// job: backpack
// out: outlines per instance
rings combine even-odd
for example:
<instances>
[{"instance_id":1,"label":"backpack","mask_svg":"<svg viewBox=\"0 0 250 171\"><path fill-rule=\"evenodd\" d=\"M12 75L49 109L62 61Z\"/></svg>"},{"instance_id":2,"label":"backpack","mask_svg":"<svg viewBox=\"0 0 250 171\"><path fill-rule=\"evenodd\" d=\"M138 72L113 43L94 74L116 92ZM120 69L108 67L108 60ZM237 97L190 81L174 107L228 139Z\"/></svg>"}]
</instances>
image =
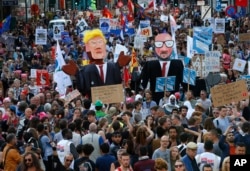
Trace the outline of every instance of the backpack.
<instances>
[{"instance_id":1,"label":"backpack","mask_svg":"<svg viewBox=\"0 0 250 171\"><path fill-rule=\"evenodd\" d=\"M93 169L92 166L90 162L88 161L84 161L78 166L79 168L79 170L81 170L80 167L85 171L94 171L94 167Z\"/></svg>"},{"instance_id":2,"label":"backpack","mask_svg":"<svg viewBox=\"0 0 250 171\"><path fill-rule=\"evenodd\" d=\"M41 156L44 157L44 155L45 151L44 151L41 139L44 135L40 135L42 136L39 136L38 143L38 145L41 151Z\"/></svg>"}]
</instances>

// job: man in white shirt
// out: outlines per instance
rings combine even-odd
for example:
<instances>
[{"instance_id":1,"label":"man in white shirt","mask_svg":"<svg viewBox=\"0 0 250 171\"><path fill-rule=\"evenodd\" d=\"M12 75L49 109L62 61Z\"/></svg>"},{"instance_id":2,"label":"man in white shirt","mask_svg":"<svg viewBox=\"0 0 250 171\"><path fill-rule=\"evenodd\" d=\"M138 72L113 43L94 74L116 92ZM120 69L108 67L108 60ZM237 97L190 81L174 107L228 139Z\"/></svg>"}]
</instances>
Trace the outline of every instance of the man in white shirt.
<instances>
[{"instance_id":1,"label":"man in white shirt","mask_svg":"<svg viewBox=\"0 0 250 171\"><path fill-rule=\"evenodd\" d=\"M205 152L202 153L195 156L196 161L200 170L202 170L202 169L206 163L207 164L208 164L212 166L213 167L213 171L219 171L220 161L221 161L221 157L220 157L216 155L212 152L213 150L213 142L211 140L207 140L204 145Z\"/></svg>"}]
</instances>

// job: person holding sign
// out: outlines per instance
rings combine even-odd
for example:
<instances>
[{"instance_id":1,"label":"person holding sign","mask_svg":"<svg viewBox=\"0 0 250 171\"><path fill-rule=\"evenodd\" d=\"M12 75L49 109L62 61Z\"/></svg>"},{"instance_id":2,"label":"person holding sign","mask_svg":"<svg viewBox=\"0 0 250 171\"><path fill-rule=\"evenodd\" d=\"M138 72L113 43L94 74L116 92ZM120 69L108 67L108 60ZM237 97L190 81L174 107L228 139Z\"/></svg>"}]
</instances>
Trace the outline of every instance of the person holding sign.
<instances>
[{"instance_id":1,"label":"person holding sign","mask_svg":"<svg viewBox=\"0 0 250 171\"><path fill-rule=\"evenodd\" d=\"M162 92L155 92L156 82L156 78L159 77L176 76L175 85L175 90L173 91L179 91L180 84L182 83L183 71L184 66L181 60L174 59L170 60L171 55L173 50L174 42L170 34L166 33L160 33L162 34L158 34L155 38L155 53L159 60L155 60L147 61L144 66L142 70L141 76L142 80L142 87L145 89L147 86L149 79L150 81L150 88L151 92L153 92L152 96L154 100L158 103L160 99L164 96Z\"/></svg>"},{"instance_id":2,"label":"person holding sign","mask_svg":"<svg viewBox=\"0 0 250 171\"><path fill-rule=\"evenodd\" d=\"M107 85L121 84L122 80L120 71L120 67L126 66L130 61L131 57L124 55L124 52L121 52L118 58L117 63L104 63L104 58L106 58L106 41L105 37L100 29L95 29L87 31L86 32L83 40L85 44L86 51L90 60L90 64L83 67L79 70L76 64L72 60L67 64L63 66L62 70L66 73L70 75L76 75L76 85L78 90L85 96L91 97L91 87Z\"/></svg>"}]
</instances>

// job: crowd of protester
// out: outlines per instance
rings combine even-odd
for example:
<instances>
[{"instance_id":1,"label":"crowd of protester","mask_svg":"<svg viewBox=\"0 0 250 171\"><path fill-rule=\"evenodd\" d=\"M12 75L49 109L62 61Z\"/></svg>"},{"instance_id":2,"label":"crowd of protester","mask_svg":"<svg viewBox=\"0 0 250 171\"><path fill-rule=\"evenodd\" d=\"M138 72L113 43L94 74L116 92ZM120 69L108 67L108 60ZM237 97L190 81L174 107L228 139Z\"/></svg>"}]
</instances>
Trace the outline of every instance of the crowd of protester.
<instances>
[{"instance_id":1,"label":"crowd of protester","mask_svg":"<svg viewBox=\"0 0 250 171\"><path fill-rule=\"evenodd\" d=\"M194 93L190 90L186 92L165 92L158 105L153 99L149 90L140 90L138 75L132 75L130 87L125 88L127 102L112 104L104 104L99 100L94 102L82 96L75 99L66 105L64 100L55 89L52 78L55 66L50 49L55 43L52 39L48 39L48 44L44 46L38 46L34 44L35 37L34 32L36 27L41 26L47 28L49 19L45 16L31 22L18 21L17 25L7 34L16 38L11 50L7 48L4 41L0 42L1 81L0 88L0 152L1 169L5 171L34 171L72 170L79 171L125 171L129 170L140 171L152 170L159 171L230 171L230 155L241 155L250 154L250 108L249 99L214 108L208 91L204 90ZM247 33L250 26L249 17L243 17L237 20L231 20L226 25L225 44L220 44L214 39L214 49L221 51L221 74L226 76L221 84L233 82L242 74L232 69L232 64L235 58L240 58L245 60L249 59L249 44L239 42L237 33ZM74 59L80 65L84 55L84 50L80 43L80 38L75 32L76 24L79 18L76 10L57 14L59 18L63 15L73 21L64 28L70 33L73 43L69 46L61 42L61 47L65 60ZM186 56L186 42L185 37L188 33L188 28L183 27L184 18L192 18L192 26L201 26L203 22L200 16L200 9L193 10L184 7L176 18L178 24L183 25L176 33L178 55ZM30 69L46 69L51 76L51 86L41 87L36 85L36 79L30 76ZM112 42L107 42L108 62L113 62L115 45L119 41L131 50L133 46L133 38L126 36L123 41L116 39ZM149 39L142 51L138 50L137 57L141 68L148 57L153 57L153 39ZM90 28L98 27L98 19L90 20L85 14L84 17ZM153 29L154 35L164 30L169 31L169 25L161 22L161 27ZM150 16L152 22L160 16L155 12ZM225 18L224 13L216 13L215 17ZM68 88L68 92L72 91L73 86Z\"/></svg>"}]
</instances>

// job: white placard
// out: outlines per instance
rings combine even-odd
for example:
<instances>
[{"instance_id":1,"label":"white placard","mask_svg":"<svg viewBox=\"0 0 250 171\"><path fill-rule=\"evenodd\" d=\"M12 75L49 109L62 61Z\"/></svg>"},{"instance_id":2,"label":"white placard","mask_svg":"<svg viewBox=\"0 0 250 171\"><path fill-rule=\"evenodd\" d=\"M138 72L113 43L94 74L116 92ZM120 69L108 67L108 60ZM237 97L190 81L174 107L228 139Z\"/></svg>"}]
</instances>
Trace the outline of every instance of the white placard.
<instances>
[{"instance_id":1,"label":"white placard","mask_svg":"<svg viewBox=\"0 0 250 171\"><path fill-rule=\"evenodd\" d=\"M123 50L125 55L128 51L128 50L125 46L118 44L116 44L114 56L114 62L117 62L119 55Z\"/></svg>"},{"instance_id":2,"label":"white placard","mask_svg":"<svg viewBox=\"0 0 250 171\"><path fill-rule=\"evenodd\" d=\"M35 44L38 45L46 45L47 43L47 30L45 29L38 28L36 29L35 38Z\"/></svg>"},{"instance_id":3,"label":"white placard","mask_svg":"<svg viewBox=\"0 0 250 171\"><path fill-rule=\"evenodd\" d=\"M242 72L244 71L246 63L246 61L238 58L236 58L234 62L233 69L234 70L236 70Z\"/></svg>"},{"instance_id":4,"label":"white placard","mask_svg":"<svg viewBox=\"0 0 250 171\"><path fill-rule=\"evenodd\" d=\"M64 26L62 25L53 25L53 39L56 40L61 40L61 34L64 30Z\"/></svg>"}]
</instances>

